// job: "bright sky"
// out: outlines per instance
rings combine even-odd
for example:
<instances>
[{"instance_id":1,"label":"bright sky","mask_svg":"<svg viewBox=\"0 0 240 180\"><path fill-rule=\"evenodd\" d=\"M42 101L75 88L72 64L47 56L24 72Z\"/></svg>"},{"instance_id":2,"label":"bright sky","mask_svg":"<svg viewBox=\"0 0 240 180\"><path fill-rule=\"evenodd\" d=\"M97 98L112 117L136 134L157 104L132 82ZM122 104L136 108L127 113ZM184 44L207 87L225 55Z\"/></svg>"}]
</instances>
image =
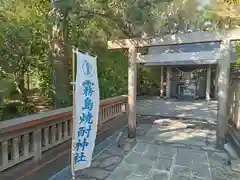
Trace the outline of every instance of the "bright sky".
<instances>
[{"instance_id":1,"label":"bright sky","mask_svg":"<svg viewBox=\"0 0 240 180\"><path fill-rule=\"evenodd\" d=\"M210 0L198 0L201 5L203 5L203 6L208 4L209 2L210 4Z\"/></svg>"}]
</instances>

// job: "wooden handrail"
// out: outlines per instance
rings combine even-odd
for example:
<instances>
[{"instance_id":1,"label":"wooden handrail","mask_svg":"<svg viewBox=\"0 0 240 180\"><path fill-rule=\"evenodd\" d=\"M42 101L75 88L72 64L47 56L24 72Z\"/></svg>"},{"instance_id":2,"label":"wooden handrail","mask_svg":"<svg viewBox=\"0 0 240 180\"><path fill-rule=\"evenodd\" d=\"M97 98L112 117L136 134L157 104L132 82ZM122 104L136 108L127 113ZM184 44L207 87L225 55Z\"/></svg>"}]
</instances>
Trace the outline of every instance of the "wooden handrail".
<instances>
[{"instance_id":1,"label":"wooden handrail","mask_svg":"<svg viewBox=\"0 0 240 180\"><path fill-rule=\"evenodd\" d=\"M43 122L49 121L60 118L68 117L72 116L72 107L66 107L68 108L63 108L59 109L36 114L13 119L0 122L0 136L7 132L13 131L31 126L34 126L40 123L45 123ZM121 95L123 96L120 96L104 99L100 101L100 108L122 101L122 102L127 100L127 96L125 95Z\"/></svg>"},{"instance_id":2,"label":"wooden handrail","mask_svg":"<svg viewBox=\"0 0 240 180\"><path fill-rule=\"evenodd\" d=\"M0 123L0 172L32 158L33 156L33 160L38 160L42 158L42 153L47 151L50 149L71 139L72 125L72 107L64 108L46 112L28 116L9 120ZM126 114L127 104L127 96L120 96L101 100L100 103L99 121L98 123L99 127L106 126L106 122L109 122L110 120L122 115Z\"/></svg>"},{"instance_id":3,"label":"wooden handrail","mask_svg":"<svg viewBox=\"0 0 240 180\"><path fill-rule=\"evenodd\" d=\"M109 106L107 105L112 104L116 102L122 101L126 101L127 100L127 96L125 95L121 95L123 96L119 96L105 99L101 100L100 106L102 107L105 106Z\"/></svg>"}]
</instances>

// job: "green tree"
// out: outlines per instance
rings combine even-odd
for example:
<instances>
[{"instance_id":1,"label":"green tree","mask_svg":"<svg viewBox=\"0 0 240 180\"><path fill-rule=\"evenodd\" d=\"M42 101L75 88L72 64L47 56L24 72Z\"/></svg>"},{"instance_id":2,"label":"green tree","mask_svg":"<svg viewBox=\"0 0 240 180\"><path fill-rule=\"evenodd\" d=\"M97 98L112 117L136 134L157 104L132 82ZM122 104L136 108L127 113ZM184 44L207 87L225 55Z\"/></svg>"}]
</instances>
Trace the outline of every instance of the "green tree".
<instances>
[{"instance_id":1,"label":"green tree","mask_svg":"<svg viewBox=\"0 0 240 180\"><path fill-rule=\"evenodd\" d=\"M0 73L5 73L9 78L0 77L10 82L10 84L15 86L23 104L30 102L29 93L24 85L27 83L24 77L27 75L38 84L34 86L41 94L40 100L47 96L53 103L56 108L63 107L71 105L71 96L72 92L70 83L71 81L71 48L74 46L82 50L98 55L98 67L101 98L105 98L122 94L127 92L127 70L128 62L125 50L119 51L109 51L107 48L107 40L112 39L146 36L151 36L182 31L187 31L189 28L196 27L196 20L197 16L192 12L202 13L197 9L197 5L195 1L169 0L162 1L150 0L116 0L108 1L104 0L100 1L88 0L57 0L49 2L48 0L0 0L1 4L0 11L0 40L1 38L0 51L1 58L0 65ZM155 73L149 70L139 70L139 78L143 78L146 85L155 84L152 79L154 79ZM8 103L13 99L11 94L4 96Z\"/></svg>"}]
</instances>

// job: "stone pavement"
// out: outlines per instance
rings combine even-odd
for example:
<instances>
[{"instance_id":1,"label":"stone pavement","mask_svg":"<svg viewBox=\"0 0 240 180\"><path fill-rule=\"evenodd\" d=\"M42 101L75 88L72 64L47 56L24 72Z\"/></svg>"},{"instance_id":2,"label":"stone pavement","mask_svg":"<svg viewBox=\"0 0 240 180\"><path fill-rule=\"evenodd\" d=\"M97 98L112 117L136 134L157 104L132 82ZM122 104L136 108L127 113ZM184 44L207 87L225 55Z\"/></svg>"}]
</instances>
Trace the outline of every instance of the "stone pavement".
<instances>
[{"instance_id":1,"label":"stone pavement","mask_svg":"<svg viewBox=\"0 0 240 180\"><path fill-rule=\"evenodd\" d=\"M173 117L193 119L202 120L206 120L210 122L215 122L217 118L217 101L209 101L209 102L201 100L190 101L186 101L173 99L161 99L158 97L140 97L137 101L137 114L148 115L156 115L164 117Z\"/></svg>"},{"instance_id":2,"label":"stone pavement","mask_svg":"<svg viewBox=\"0 0 240 180\"><path fill-rule=\"evenodd\" d=\"M231 166L226 163L228 158L227 154L223 151L215 149L215 131L213 126L203 125L201 123L188 120L160 119L152 116L138 116L137 135L136 140L128 139L127 136L127 129L123 129L123 135L118 144L111 144L107 147L95 157L90 168L81 171L77 173L77 180L240 180L240 172L232 171ZM155 120L153 124L151 123Z\"/></svg>"}]
</instances>

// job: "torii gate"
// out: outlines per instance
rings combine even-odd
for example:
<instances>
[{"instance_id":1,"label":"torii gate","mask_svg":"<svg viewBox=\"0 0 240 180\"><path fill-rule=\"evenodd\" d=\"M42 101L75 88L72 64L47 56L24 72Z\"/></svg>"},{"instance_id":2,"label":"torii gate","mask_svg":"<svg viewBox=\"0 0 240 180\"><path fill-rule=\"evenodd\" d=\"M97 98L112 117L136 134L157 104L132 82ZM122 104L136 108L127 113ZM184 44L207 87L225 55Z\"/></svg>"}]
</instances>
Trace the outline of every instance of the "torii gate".
<instances>
[{"instance_id":1,"label":"torii gate","mask_svg":"<svg viewBox=\"0 0 240 180\"><path fill-rule=\"evenodd\" d=\"M220 50L221 56L220 60L218 64L219 68L218 87L218 105L217 128L217 146L221 148L225 143L225 136L227 132L228 122L228 88L229 84L230 64L231 54L230 56L231 41L240 40L240 29L237 29L226 32L197 32L182 34L166 35L161 37L149 38L137 38L108 41L108 49L128 49L129 58L128 75L128 106L129 110L128 119L128 134L129 138L136 138L136 108L137 68L137 63L142 63L145 61L137 58L137 48L168 45L193 43L210 42L221 42ZM156 59L151 61L151 59L146 62L156 62Z\"/></svg>"}]
</instances>

